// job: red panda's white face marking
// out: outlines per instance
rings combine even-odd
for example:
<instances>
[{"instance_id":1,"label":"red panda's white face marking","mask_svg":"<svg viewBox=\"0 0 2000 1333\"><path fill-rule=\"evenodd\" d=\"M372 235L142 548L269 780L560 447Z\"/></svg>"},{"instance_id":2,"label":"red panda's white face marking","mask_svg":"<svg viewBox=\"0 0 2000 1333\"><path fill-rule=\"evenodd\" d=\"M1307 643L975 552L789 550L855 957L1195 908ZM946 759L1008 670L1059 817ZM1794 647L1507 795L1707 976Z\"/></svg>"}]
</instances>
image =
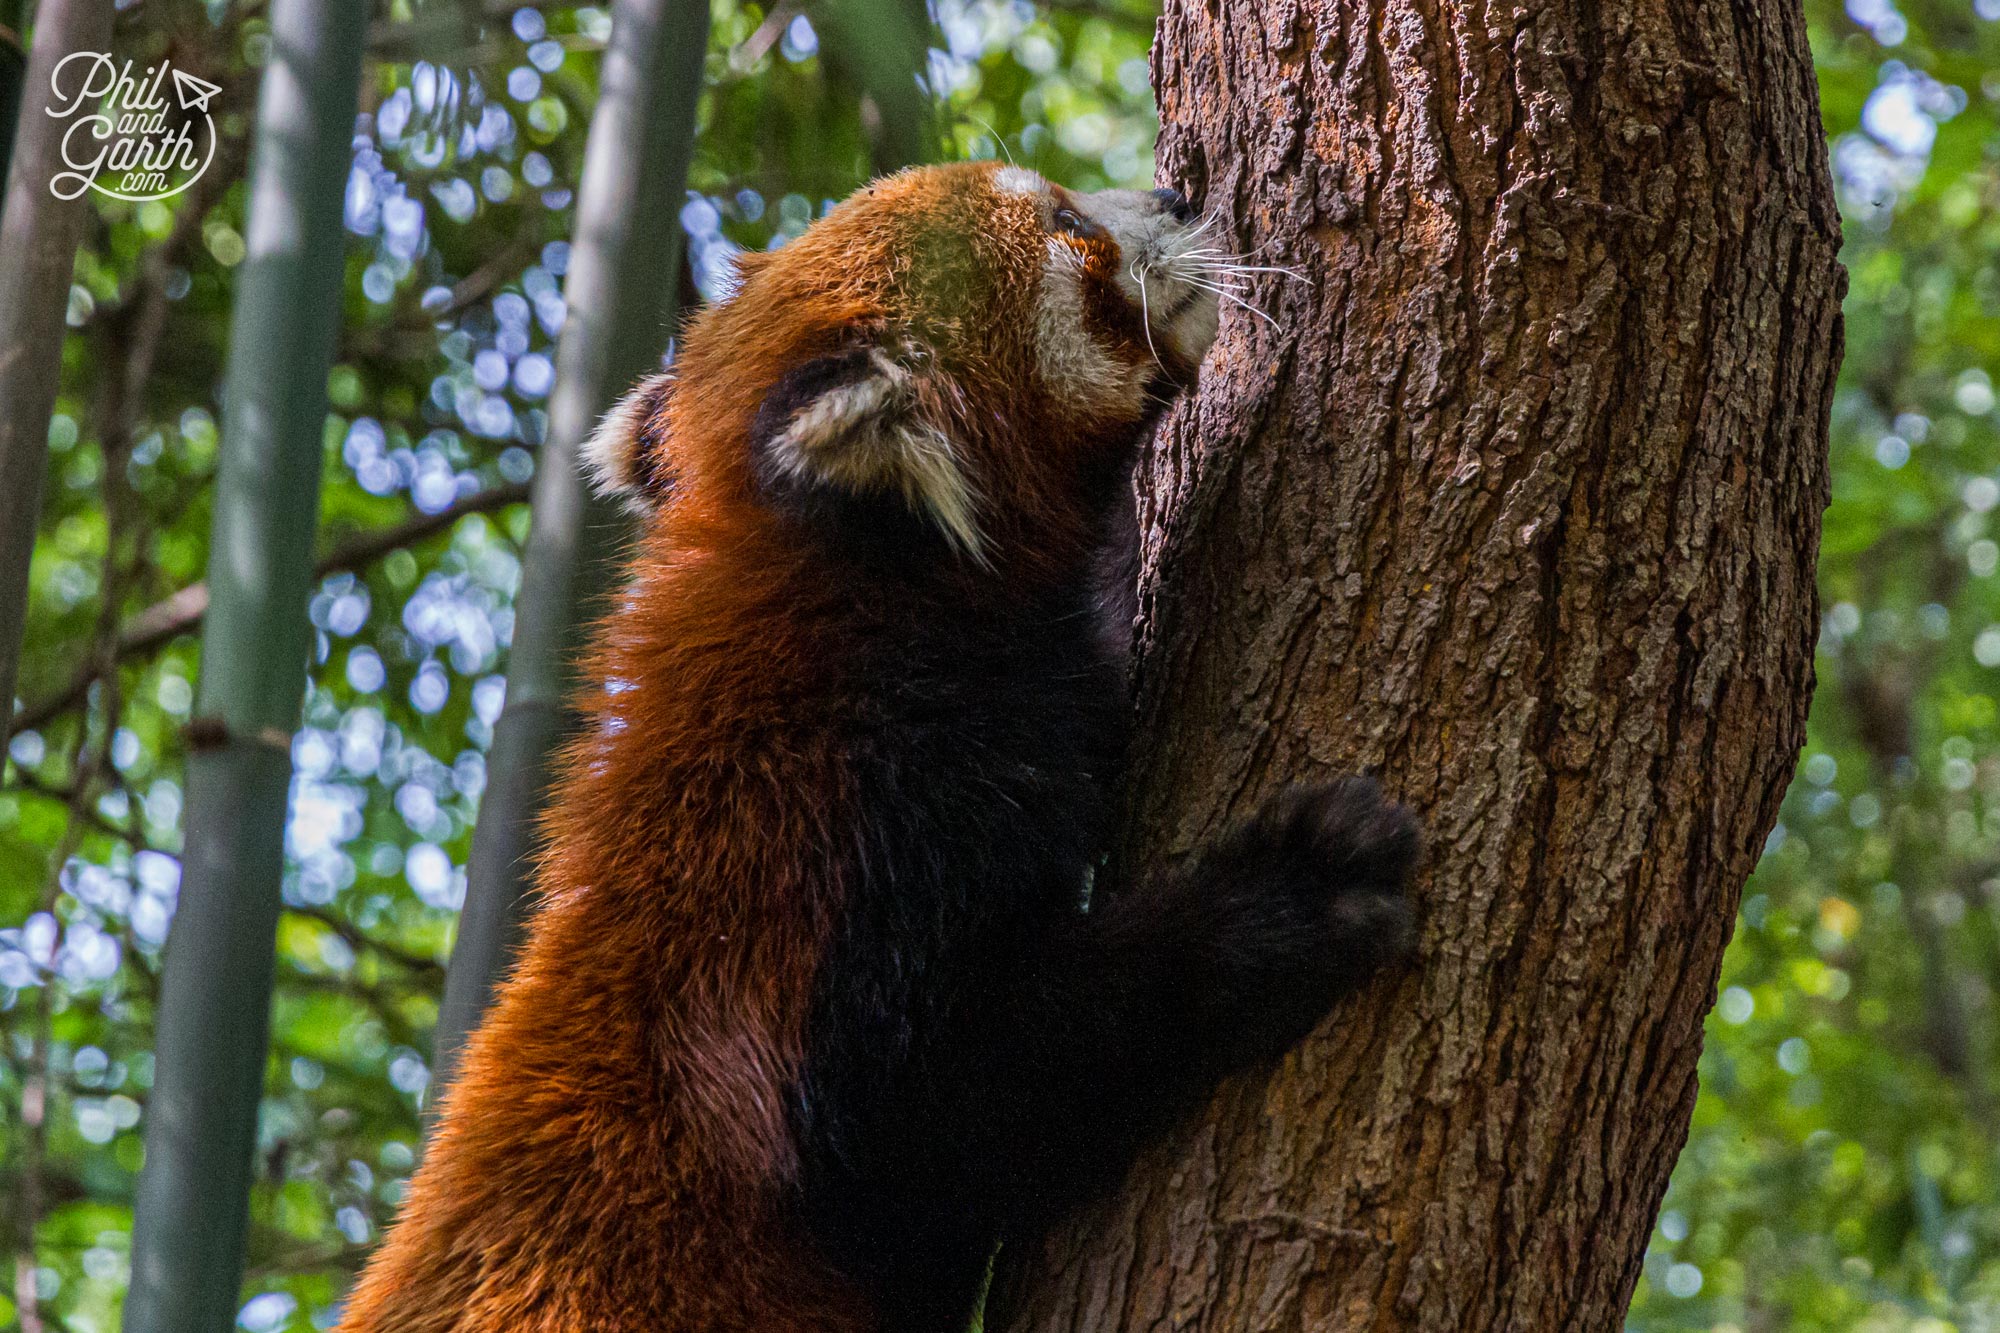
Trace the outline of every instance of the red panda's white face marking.
<instances>
[{"instance_id":1,"label":"red panda's white face marking","mask_svg":"<svg viewBox=\"0 0 2000 1333\"><path fill-rule=\"evenodd\" d=\"M1112 190L1078 195L1047 183L1024 169L1009 166L996 173L996 188L1035 197L1049 233L1037 313L1040 357L1052 388L1084 398L1144 395L1147 381L1158 372L1180 382L1199 364L1216 337L1220 307L1212 246L1202 244L1206 225L1196 223L1186 202L1174 190ZM1120 337L1107 338L1092 310L1092 277L1116 291L1133 310L1150 364L1139 367L1140 380L1134 389L1130 367L1118 374Z\"/></svg>"},{"instance_id":2,"label":"red panda's white face marking","mask_svg":"<svg viewBox=\"0 0 2000 1333\"><path fill-rule=\"evenodd\" d=\"M777 507L890 532L900 514L917 516L962 556L985 564L999 546L1020 551L1071 529L1092 477L1101 477L1168 392L1188 385L1216 333L1222 261L1182 197L1168 190L1075 194L1019 167L974 163L911 170L869 185L778 251L744 256L737 293L703 313L684 338L674 381L652 379L611 413L584 452L603 489L718 497L749 490Z\"/></svg>"}]
</instances>

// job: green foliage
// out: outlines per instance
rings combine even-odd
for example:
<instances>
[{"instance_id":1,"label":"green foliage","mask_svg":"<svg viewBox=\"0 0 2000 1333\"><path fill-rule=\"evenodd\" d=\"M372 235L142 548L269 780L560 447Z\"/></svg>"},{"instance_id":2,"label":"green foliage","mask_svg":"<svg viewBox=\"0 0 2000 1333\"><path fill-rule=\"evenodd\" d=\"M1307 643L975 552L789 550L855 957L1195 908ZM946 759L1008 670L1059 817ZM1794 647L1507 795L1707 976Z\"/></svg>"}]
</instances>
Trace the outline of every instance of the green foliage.
<instances>
[{"instance_id":1,"label":"green foliage","mask_svg":"<svg viewBox=\"0 0 2000 1333\"><path fill-rule=\"evenodd\" d=\"M1808 5L1825 117L1846 225L1848 351L1832 419L1833 504L1827 514L1820 577L1824 615L1810 743L1778 828L1746 893L1702 1064L1702 1097L1662 1215L1629 1327L1642 1330L1856 1330L1921 1333L2000 1328L2000 1030L1993 1007L2000 969L2000 747L2000 585L1992 517L2000 496L2000 430L1993 389L2000 359L2000 7L1985 0L1815 0Z\"/></svg>"}]
</instances>

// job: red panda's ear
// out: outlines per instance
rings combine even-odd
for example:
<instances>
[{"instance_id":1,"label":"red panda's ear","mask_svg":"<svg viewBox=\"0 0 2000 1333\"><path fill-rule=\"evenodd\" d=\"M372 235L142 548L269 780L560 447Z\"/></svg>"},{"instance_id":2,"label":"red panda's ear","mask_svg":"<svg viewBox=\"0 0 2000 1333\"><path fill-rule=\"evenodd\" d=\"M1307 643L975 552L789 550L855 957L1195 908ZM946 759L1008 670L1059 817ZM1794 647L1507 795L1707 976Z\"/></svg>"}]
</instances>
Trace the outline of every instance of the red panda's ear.
<instances>
[{"instance_id":1,"label":"red panda's ear","mask_svg":"<svg viewBox=\"0 0 2000 1333\"><path fill-rule=\"evenodd\" d=\"M579 452L595 491L603 497L619 496L629 508L643 515L651 512L666 499L675 481L666 449L666 408L673 385L672 375L661 373L641 381L606 414Z\"/></svg>"},{"instance_id":2,"label":"red panda's ear","mask_svg":"<svg viewBox=\"0 0 2000 1333\"><path fill-rule=\"evenodd\" d=\"M955 389L937 372L919 369L872 342L809 362L785 375L766 396L751 431L751 444L766 475L788 484L855 494L900 495L911 509L931 519L953 545L975 559L982 557L976 488L964 457L945 427L954 415Z\"/></svg>"}]
</instances>

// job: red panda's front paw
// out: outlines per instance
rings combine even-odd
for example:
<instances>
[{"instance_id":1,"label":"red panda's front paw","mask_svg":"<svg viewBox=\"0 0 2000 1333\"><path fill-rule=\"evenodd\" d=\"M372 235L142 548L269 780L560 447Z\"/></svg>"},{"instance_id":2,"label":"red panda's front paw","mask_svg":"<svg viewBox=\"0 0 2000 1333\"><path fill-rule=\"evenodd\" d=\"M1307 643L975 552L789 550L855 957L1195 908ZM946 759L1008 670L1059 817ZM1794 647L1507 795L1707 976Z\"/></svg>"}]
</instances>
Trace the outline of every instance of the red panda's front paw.
<instances>
[{"instance_id":1,"label":"red panda's front paw","mask_svg":"<svg viewBox=\"0 0 2000 1333\"><path fill-rule=\"evenodd\" d=\"M1415 938L1414 912L1406 887L1420 849L1420 826L1411 811L1386 797L1370 778L1350 777L1323 784L1297 786L1280 793L1204 855L1197 878L1211 979L1199 1002L1200 1022L1224 1067L1238 1067L1280 1054L1311 1029L1336 1001L1380 969L1409 955Z\"/></svg>"},{"instance_id":2,"label":"red panda's front paw","mask_svg":"<svg viewBox=\"0 0 2000 1333\"><path fill-rule=\"evenodd\" d=\"M1406 955L1414 943L1414 913L1406 889L1421 849L1421 826L1410 809L1386 797L1372 778L1351 775L1328 783L1293 786L1269 800L1239 833L1272 888L1324 905L1327 923L1350 962L1369 969Z\"/></svg>"}]
</instances>

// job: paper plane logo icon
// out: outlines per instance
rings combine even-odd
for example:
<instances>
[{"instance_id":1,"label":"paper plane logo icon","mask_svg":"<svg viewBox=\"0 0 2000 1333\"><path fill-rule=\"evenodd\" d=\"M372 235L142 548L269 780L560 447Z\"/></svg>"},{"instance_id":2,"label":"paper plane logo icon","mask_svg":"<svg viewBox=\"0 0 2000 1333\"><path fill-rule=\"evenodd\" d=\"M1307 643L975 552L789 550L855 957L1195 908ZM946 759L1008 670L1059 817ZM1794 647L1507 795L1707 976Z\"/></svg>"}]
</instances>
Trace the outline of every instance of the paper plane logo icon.
<instances>
[{"instance_id":1,"label":"paper plane logo icon","mask_svg":"<svg viewBox=\"0 0 2000 1333\"><path fill-rule=\"evenodd\" d=\"M178 97L183 108L207 113L209 100L223 90L219 86L174 68L171 72Z\"/></svg>"}]
</instances>

